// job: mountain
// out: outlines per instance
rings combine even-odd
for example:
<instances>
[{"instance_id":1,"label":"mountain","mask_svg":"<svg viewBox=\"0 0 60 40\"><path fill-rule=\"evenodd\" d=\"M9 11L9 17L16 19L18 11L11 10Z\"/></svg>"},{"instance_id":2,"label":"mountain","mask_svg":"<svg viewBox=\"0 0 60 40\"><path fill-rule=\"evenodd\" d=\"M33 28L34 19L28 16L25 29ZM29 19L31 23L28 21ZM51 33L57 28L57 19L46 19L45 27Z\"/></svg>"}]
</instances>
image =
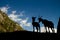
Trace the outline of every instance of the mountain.
<instances>
[{"instance_id":1,"label":"mountain","mask_svg":"<svg viewBox=\"0 0 60 40\"><path fill-rule=\"evenodd\" d=\"M20 31L24 29L17 23L13 21L8 17L6 13L5 13L0 10L0 32L9 32Z\"/></svg>"}]
</instances>

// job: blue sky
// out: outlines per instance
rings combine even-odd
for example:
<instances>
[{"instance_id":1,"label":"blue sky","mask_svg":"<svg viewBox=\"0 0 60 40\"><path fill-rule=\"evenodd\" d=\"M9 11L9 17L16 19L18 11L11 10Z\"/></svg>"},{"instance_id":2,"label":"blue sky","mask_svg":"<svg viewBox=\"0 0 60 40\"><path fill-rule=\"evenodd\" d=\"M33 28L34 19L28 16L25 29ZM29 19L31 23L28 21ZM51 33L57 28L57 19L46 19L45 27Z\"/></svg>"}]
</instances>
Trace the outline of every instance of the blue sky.
<instances>
[{"instance_id":1,"label":"blue sky","mask_svg":"<svg viewBox=\"0 0 60 40\"><path fill-rule=\"evenodd\" d=\"M26 19L24 18L28 17L28 19L29 17L28 22L31 22L32 19L31 18L32 16L36 16L38 19L39 16L43 16L43 19L51 20L54 24L55 29L56 28L58 27L56 27L58 22L58 18L60 17L60 0L0 0L0 7L8 5L10 8L8 11L8 15L9 13L10 15L11 11L16 10L19 15L19 11L22 12L20 11L24 11L24 16L22 18ZM31 30L32 27L27 28L29 27L24 27L25 29L30 30ZM41 26L42 26L42 25L41 24Z\"/></svg>"}]
</instances>

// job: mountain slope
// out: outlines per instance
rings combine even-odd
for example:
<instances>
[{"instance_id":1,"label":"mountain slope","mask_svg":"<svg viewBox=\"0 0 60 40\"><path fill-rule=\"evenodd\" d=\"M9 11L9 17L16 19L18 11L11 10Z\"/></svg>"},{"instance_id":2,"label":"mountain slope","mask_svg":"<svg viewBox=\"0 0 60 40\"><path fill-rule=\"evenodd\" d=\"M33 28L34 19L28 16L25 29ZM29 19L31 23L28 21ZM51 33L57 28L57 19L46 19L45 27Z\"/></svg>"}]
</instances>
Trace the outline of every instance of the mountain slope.
<instances>
[{"instance_id":1,"label":"mountain slope","mask_svg":"<svg viewBox=\"0 0 60 40\"><path fill-rule=\"evenodd\" d=\"M9 18L6 13L5 13L0 10L0 32L8 32L19 31L23 30L23 29L19 24L15 22L10 19Z\"/></svg>"}]
</instances>

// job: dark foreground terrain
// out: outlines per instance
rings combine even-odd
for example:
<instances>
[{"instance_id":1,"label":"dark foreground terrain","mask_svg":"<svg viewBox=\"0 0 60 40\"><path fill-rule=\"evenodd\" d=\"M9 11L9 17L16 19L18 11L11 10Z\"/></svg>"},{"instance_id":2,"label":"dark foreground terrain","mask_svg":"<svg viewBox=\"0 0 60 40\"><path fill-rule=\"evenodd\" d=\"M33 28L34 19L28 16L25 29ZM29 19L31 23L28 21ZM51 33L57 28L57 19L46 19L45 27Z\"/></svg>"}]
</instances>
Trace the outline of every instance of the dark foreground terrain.
<instances>
[{"instance_id":1,"label":"dark foreground terrain","mask_svg":"<svg viewBox=\"0 0 60 40\"><path fill-rule=\"evenodd\" d=\"M5 39L3 40L7 39L6 40L12 39L10 40L16 40L14 39L19 40L56 40L60 39L59 35L60 37L59 33L40 33L27 31L21 31L19 32L12 32L4 33L0 33L0 38L1 40Z\"/></svg>"}]
</instances>

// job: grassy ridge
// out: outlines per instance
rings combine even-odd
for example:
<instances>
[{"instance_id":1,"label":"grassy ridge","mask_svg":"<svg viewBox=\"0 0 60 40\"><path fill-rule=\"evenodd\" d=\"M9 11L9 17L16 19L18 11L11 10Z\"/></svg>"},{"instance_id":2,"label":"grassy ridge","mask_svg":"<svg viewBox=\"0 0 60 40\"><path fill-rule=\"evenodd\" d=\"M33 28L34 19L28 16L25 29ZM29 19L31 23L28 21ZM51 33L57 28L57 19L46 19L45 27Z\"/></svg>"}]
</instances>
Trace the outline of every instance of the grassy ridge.
<instances>
[{"instance_id":1,"label":"grassy ridge","mask_svg":"<svg viewBox=\"0 0 60 40\"><path fill-rule=\"evenodd\" d=\"M0 32L11 32L23 30L23 29L19 24L15 22L10 19L9 18L6 13L3 13L0 9Z\"/></svg>"}]
</instances>

